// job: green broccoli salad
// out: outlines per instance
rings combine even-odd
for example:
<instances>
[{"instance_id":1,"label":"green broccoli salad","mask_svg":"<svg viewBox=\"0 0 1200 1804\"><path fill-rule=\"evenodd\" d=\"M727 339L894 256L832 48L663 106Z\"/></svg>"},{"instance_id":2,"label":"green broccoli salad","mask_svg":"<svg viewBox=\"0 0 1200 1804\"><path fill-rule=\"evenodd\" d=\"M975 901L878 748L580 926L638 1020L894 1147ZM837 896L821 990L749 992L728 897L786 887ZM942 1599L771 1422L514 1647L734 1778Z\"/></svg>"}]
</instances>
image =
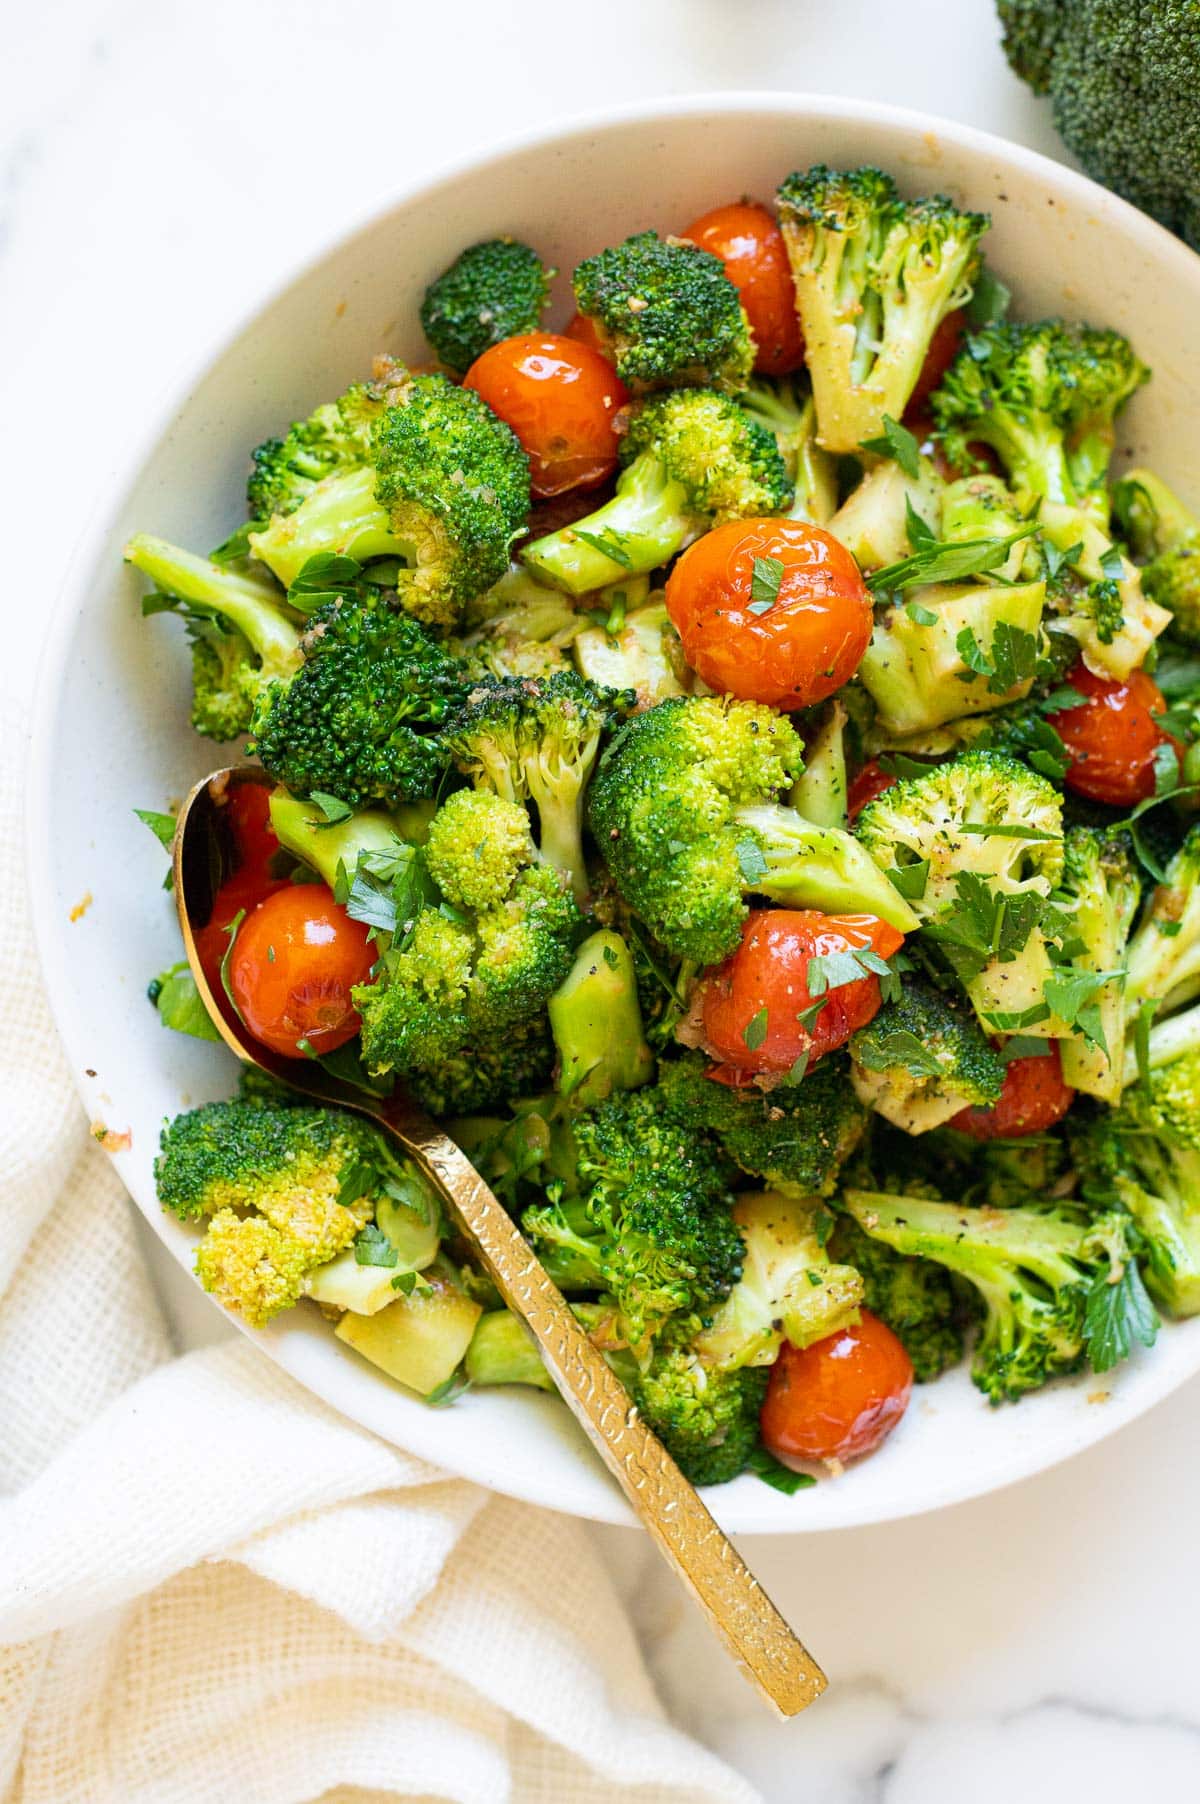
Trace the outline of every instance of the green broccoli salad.
<instances>
[{"instance_id":1,"label":"green broccoli salad","mask_svg":"<svg viewBox=\"0 0 1200 1804\"><path fill-rule=\"evenodd\" d=\"M403 1085L469 1153L687 1476L708 1485L751 1471L788 1491L873 1450L903 1416L911 1390L963 1362L991 1404L1018 1400L1064 1373L1108 1370L1200 1304L1200 524L1157 473L1111 469L1119 413L1150 374L1126 339L1099 324L1010 318L1010 294L980 251L989 221L942 196L906 199L883 171L816 167L784 179L774 202L720 205L673 236L643 231L579 264L570 321L546 331L554 270L507 237L468 248L428 288L420 316L435 362L410 368L390 357L252 452L247 519L207 558L138 534L125 556L150 582L143 613L179 615L191 644L193 728L262 768L224 793L222 874L196 948L213 992L274 1055L318 1060L370 1100ZM196 1275L226 1307L257 1327L308 1299L357 1353L432 1402L497 1383L553 1388L528 1334L472 1260L429 1183L376 1126L249 1074L237 1094L167 1122L155 1170L162 1208L197 1227ZM216 1038L186 964L149 986L165 1026ZM143 816L169 843L171 816Z\"/></svg>"}]
</instances>

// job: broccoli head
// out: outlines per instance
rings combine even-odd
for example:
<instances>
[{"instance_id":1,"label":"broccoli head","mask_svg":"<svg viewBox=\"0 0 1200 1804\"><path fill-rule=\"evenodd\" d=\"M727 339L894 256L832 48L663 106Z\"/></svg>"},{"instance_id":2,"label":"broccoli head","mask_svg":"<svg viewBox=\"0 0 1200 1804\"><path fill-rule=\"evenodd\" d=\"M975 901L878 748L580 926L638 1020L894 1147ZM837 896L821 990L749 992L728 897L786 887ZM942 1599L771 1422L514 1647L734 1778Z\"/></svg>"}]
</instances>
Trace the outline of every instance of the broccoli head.
<instances>
[{"instance_id":1,"label":"broccoli head","mask_svg":"<svg viewBox=\"0 0 1200 1804\"><path fill-rule=\"evenodd\" d=\"M1128 940L1141 895L1141 883L1129 839L1125 834L1078 825L1068 829L1064 844L1064 870L1054 901L1069 917L1082 948L1072 959L1075 968L1107 979L1086 1005L1091 1012L1089 1037L1076 1032L1060 1042L1063 1079L1072 1088L1111 1104L1119 1101L1123 1082L1125 1011L1122 976Z\"/></svg>"},{"instance_id":2,"label":"broccoli head","mask_svg":"<svg viewBox=\"0 0 1200 1804\"><path fill-rule=\"evenodd\" d=\"M863 1279L865 1306L883 1320L901 1340L912 1362L917 1383L931 1382L963 1358L967 1312L956 1293L949 1272L932 1261L897 1254L891 1247L865 1233L849 1215L839 1215L828 1242L830 1257L855 1268Z\"/></svg>"},{"instance_id":3,"label":"broccoli head","mask_svg":"<svg viewBox=\"0 0 1200 1804\"><path fill-rule=\"evenodd\" d=\"M772 433L728 395L692 389L654 396L630 409L620 452L623 467L613 498L591 514L522 548L521 560L543 581L576 596L664 566L690 539L726 520L782 513L790 505L795 490Z\"/></svg>"},{"instance_id":4,"label":"broccoli head","mask_svg":"<svg viewBox=\"0 0 1200 1804\"><path fill-rule=\"evenodd\" d=\"M1039 94L1050 94L1058 130L1089 174L1200 248L1200 115L1197 108L1197 69L1200 56L1200 19L1191 0L1065 0L999 0L1005 51L1016 73Z\"/></svg>"},{"instance_id":5,"label":"broccoli head","mask_svg":"<svg viewBox=\"0 0 1200 1804\"><path fill-rule=\"evenodd\" d=\"M499 678L478 682L445 727L442 742L460 770L477 784L508 800L535 805L538 818L538 858L567 877L577 898L582 899L589 887L582 846L584 796L605 729L631 697L601 690L569 669L541 678Z\"/></svg>"},{"instance_id":6,"label":"broccoli head","mask_svg":"<svg viewBox=\"0 0 1200 1804\"><path fill-rule=\"evenodd\" d=\"M257 708L269 697L276 682L289 682L302 662L300 630L279 589L265 574L251 574L197 556L149 535L137 534L125 545L125 559L155 583L154 591L143 598L143 614L175 610L185 619L192 642L192 724L197 732L218 740L230 740L249 730Z\"/></svg>"},{"instance_id":7,"label":"broccoli head","mask_svg":"<svg viewBox=\"0 0 1200 1804\"><path fill-rule=\"evenodd\" d=\"M358 559L399 558L396 591L403 608L428 625L448 632L458 626L468 603L501 578L508 568L510 547L525 525L529 507L529 463L511 429L496 417L477 394L434 374L397 381L374 431L371 464L328 476L287 516L276 516L263 531L250 534L250 550L290 587L311 556L332 553Z\"/></svg>"},{"instance_id":8,"label":"broccoli head","mask_svg":"<svg viewBox=\"0 0 1200 1804\"><path fill-rule=\"evenodd\" d=\"M582 262L573 274L577 309L591 319L623 382L635 393L663 387L711 386L736 393L745 387L754 363L755 347L737 292L719 258L686 241L664 240L647 230Z\"/></svg>"},{"instance_id":9,"label":"broccoli head","mask_svg":"<svg viewBox=\"0 0 1200 1804\"><path fill-rule=\"evenodd\" d=\"M294 423L283 438L270 438L253 452L253 467L246 491L250 519L266 523L272 516L290 514L325 477L371 463L373 431L387 403L380 384L356 384L336 401L319 406L307 419Z\"/></svg>"},{"instance_id":10,"label":"broccoli head","mask_svg":"<svg viewBox=\"0 0 1200 1804\"><path fill-rule=\"evenodd\" d=\"M441 363L460 376L490 347L514 335L537 332L548 296L549 284L555 272L543 266L533 249L509 237L476 244L468 248L427 288L420 309L421 324Z\"/></svg>"},{"instance_id":11,"label":"broccoli head","mask_svg":"<svg viewBox=\"0 0 1200 1804\"><path fill-rule=\"evenodd\" d=\"M1145 1283L1156 1301L1173 1316L1200 1314L1200 1053L1194 1050L1151 1072L1147 1083L1130 1085L1119 1107L1071 1123L1071 1148L1086 1198L1101 1209L1114 1199L1130 1211L1145 1244Z\"/></svg>"},{"instance_id":12,"label":"broccoli head","mask_svg":"<svg viewBox=\"0 0 1200 1804\"><path fill-rule=\"evenodd\" d=\"M706 1316L734 1287L742 1271L742 1239L730 1213L732 1201L721 1165L708 1147L678 1125L654 1088L617 1093L576 1117L573 1126L576 1155L575 1193L525 1210L521 1226L553 1278L566 1289L600 1291L612 1302L614 1345L628 1346L644 1363L653 1339L673 1316Z\"/></svg>"},{"instance_id":13,"label":"broccoli head","mask_svg":"<svg viewBox=\"0 0 1200 1804\"><path fill-rule=\"evenodd\" d=\"M861 1101L909 1134L925 1133L949 1120L965 1107L994 1105L1003 1089L1004 1065L983 1034L976 1019L954 996L922 981L904 979L899 998L886 1002L870 1023L856 1031L849 1043L854 1090Z\"/></svg>"},{"instance_id":14,"label":"broccoli head","mask_svg":"<svg viewBox=\"0 0 1200 1804\"><path fill-rule=\"evenodd\" d=\"M684 1344L656 1348L648 1369L634 1380L633 1393L639 1412L693 1485L713 1485L731 1481L744 1470L759 1438L759 1417L769 1377L767 1369L746 1366L725 1371L704 1362Z\"/></svg>"},{"instance_id":15,"label":"broccoli head","mask_svg":"<svg viewBox=\"0 0 1200 1804\"><path fill-rule=\"evenodd\" d=\"M354 808L376 801L394 805L434 794L448 759L435 730L466 691L465 671L412 616L390 606L382 592L351 577L311 615L300 642L302 662L290 681L275 683L261 700L253 724L253 751L273 778L300 793L329 793Z\"/></svg>"},{"instance_id":16,"label":"broccoli head","mask_svg":"<svg viewBox=\"0 0 1200 1804\"><path fill-rule=\"evenodd\" d=\"M986 1310L973 1357L973 1380L993 1403L1017 1399L1057 1375L1075 1370L1086 1356L1095 1372L1104 1372L1130 1353L1134 1340L1152 1345L1158 1320L1148 1298L1133 1255L1130 1217L1120 1209L1094 1215L1064 1203L1029 1202L1010 1208L971 1208L929 1198L850 1190L844 1194L845 1207L864 1232L906 1256L935 1261L976 1288Z\"/></svg>"},{"instance_id":17,"label":"broccoli head","mask_svg":"<svg viewBox=\"0 0 1200 1804\"><path fill-rule=\"evenodd\" d=\"M686 1127L714 1137L727 1157L743 1171L777 1188L796 1191L808 1197L829 1196L836 1187L840 1168L862 1139L866 1118L848 1083L844 1060L833 1055L818 1062L799 1084L780 1084L766 1090L754 1085L733 1088L709 1076L707 1063L699 1054L687 1054L661 1064L658 1085L666 1106Z\"/></svg>"},{"instance_id":18,"label":"broccoli head","mask_svg":"<svg viewBox=\"0 0 1200 1804\"><path fill-rule=\"evenodd\" d=\"M787 177L777 196L781 227L790 259L815 400L820 446L831 452L848 453L882 432L885 415L900 420L919 376L934 332L948 313L967 303L979 266L978 243L989 222L985 215L960 211L944 195L904 202L890 177L871 167L839 172L820 165Z\"/></svg>"}]
</instances>

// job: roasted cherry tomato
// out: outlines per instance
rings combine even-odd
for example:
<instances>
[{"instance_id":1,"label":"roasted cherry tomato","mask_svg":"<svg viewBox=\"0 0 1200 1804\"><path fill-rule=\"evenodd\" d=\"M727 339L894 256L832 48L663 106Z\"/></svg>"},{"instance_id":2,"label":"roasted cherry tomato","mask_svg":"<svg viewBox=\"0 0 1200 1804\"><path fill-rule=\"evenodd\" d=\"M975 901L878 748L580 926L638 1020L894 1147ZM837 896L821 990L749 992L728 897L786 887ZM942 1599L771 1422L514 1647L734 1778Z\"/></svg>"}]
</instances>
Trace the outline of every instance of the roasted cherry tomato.
<instances>
[{"instance_id":1,"label":"roasted cherry tomato","mask_svg":"<svg viewBox=\"0 0 1200 1804\"><path fill-rule=\"evenodd\" d=\"M763 1442L778 1459L803 1461L848 1460L873 1452L899 1422L909 1402L913 1381L913 1366L903 1345L890 1328L865 1309L859 1323L798 1351L786 1343L773 1367L760 1420Z\"/></svg>"},{"instance_id":2,"label":"roasted cherry tomato","mask_svg":"<svg viewBox=\"0 0 1200 1804\"><path fill-rule=\"evenodd\" d=\"M492 409L513 430L530 459L532 495L546 499L571 489L595 487L609 476L617 466L618 438L614 421L629 396L611 364L594 349L566 336L530 334L507 339L485 351L469 369L463 385L476 390Z\"/></svg>"},{"instance_id":3,"label":"roasted cherry tomato","mask_svg":"<svg viewBox=\"0 0 1200 1804\"><path fill-rule=\"evenodd\" d=\"M830 532L806 522L764 518L729 522L700 537L677 561L666 584L666 604L689 664L712 689L793 712L828 697L854 674L871 639L872 604L854 557Z\"/></svg>"},{"instance_id":4,"label":"roasted cherry tomato","mask_svg":"<svg viewBox=\"0 0 1200 1804\"><path fill-rule=\"evenodd\" d=\"M230 944L230 928L239 915L247 916L268 896L278 889L288 887L286 880L271 879L261 870L237 871L217 892L208 924L195 931L194 939L201 965L211 992L219 1004L224 1006L225 999L220 970Z\"/></svg>"},{"instance_id":5,"label":"roasted cherry tomato","mask_svg":"<svg viewBox=\"0 0 1200 1804\"><path fill-rule=\"evenodd\" d=\"M588 315L576 312L572 316L565 329L565 335L595 351L611 363L602 333L594 320Z\"/></svg>"},{"instance_id":6,"label":"roasted cherry tomato","mask_svg":"<svg viewBox=\"0 0 1200 1804\"><path fill-rule=\"evenodd\" d=\"M934 332L921 370L905 411L905 419L910 424L925 417L929 398L940 385L944 376L961 348L966 331L966 315L964 309L956 309L945 316Z\"/></svg>"},{"instance_id":7,"label":"roasted cherry tomato","mask_svg":"<svg viewBox=\"0 0 1200 1804\"><path fill-rule=\"evenodd\" d=\"M271 827L269 815L270 787L260 783L244 782L230 786L226 804L226 816L230 824L236 857L237 876L242 878L269 877L270 860L279 850L279 843Z\"/></svg>"},{"instance_id":8,"label":"roasted cherry tomato","mask_svg":"<svg viewBox=\"0 0 1200 1804\"><path fill-rule=\"evenodd\" d=\"M1006 1067L1003 1089L996 1103L989 1107L969 1107L953 1117L950 1125L976 1139L1017 1138L1042 1132L1053 1126L1065 1116L1077 1093L1063 1080L1059 1048L1056 1042L1047 1040L1047 1055L1015 1058Z\"/></svg>"},{"instance_id":9,"label":"roasted cherry tomato","mask_svg":"<svg viewBox=\"0 0 1200 1804\"><path fill-rule=\"evenodd\" d=\"M812 1060L844 1043L854 1031L872 1019L882 1003L878 978L868 974L811 995L808 978L812 958L868 949L887 959L903 942L903 935L873 915L826 915L816 910L752 909L744 925L741 945L729 958L702 978L698 989L704 1048L724 1065L747 1073L788 1072L805 1053ZM816 1000L823 1004L814 1015L806 1016Z\"/></svg>"},{"instance_id":10,"label":"roasted cherry tomato","mask_svg":"<svg viewBox=\"0 0 1200 1804\"><path fill-rule=\"evenodd\" d=\"M361 1022L351 1000L351 987L368 979L374 958L366 926L350 917L324 884L287 884L273 891L248 914L238 930L228 968L230 988L239 1013L251 1034L271 1049L289 1057L304 1057L303 1040L316 1053L330 1052L356 1035Z\"/></svg>"},{"instance_id":11,"label":"roasted cherry tomato","mask_svg":"<svg viewBox=\"0 0 1200 1804\"><path fill-rule=\"evenodd\" d=\"M1135 671L1123 682L1106 679L1092 673L1081 660L1070 669L1064 681L1086 699L1081 704L1050 716L1050 724L1057 730L1071 759L1064 781L1068 788L1093 800L1118 806L1132 805L1153 795L1155 786L1155 753L1161 745L1172 744L1182 759L1183 748L1163 730L1154 716L1163 714L1166 705L1159 689L1143 671Z\"/></svg>"},{"instance_id":12,"label":"roasted cherry tomato","mask_svg":"<svg viewBox=\"0 0 1200 1804\"><path fill-rule=\"evenodd\" d=\"M775 219L765 206L745 200L713 209L693 222L681 236L721 259L729 278L737 289L756 344L755 370L774 377L796 370L804 361L804 343L797 315L795 291L785 243Z\"/></svg>"},{"instance_id":13,"label":"roasted cherry tomato","mask_svg":"<svg viewBox=\"0 0 1200 1804\"><path fill-rule=\"evenodd\" d=\"M854 821L865 806L877 796L896 784L897 779L884 771L877 760L872 759L861 767L850 782L847 797L847 812L850 820Z\"/></svg>"}]
</instances>

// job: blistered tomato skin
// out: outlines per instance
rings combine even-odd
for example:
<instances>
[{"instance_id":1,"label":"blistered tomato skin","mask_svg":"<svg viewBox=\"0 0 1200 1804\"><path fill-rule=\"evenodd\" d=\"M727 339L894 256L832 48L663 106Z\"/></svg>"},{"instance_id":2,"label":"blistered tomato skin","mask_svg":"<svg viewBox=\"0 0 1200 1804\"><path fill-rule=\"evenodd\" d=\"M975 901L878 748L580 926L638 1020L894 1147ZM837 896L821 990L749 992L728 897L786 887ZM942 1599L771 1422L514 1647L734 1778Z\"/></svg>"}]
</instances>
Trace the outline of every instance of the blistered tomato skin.
<instances>
[{"instance_id":1,"label":"blistered tomato skin","mask_svg":"<svg viewBox=\"0 0 1200 1804\"><path fill-rule=\"evenodd\" d=\"M879 980L873 974L827 990L817 997L824 1005L806 1025L799 1017L815 1002L807 982L812 957L869 948L886 959L904 942L901 933L872 915L826 915L818 910L752 909L743 927L742 944L723 964L702 976L697 996L704 1047L728 1074L786 1073L806 1054L810 1062L839 1046L877 1013L881 1003Z\"/></svg>"},{"instance_id":2,"label":"blistered tomato skin","mask_svg":"<svg viewBox=\"0 0 1200 1804\"><path fill-rule=\"evenodd\" d=\"M925 420L929 400L958 354L966 334L967 323L965 309L956 309L945 316L934 331L922 368L905 411L905 420L910 426Z\"/></svg>"},{"instance_id":3,"label":"blistered tomato skin","mask_svg":"<svg viewBox=\"0 0 1200 1804\"><path fill-rule=\"evenodd\" d=\"M993 1106L967 1108L951 1119L950 1125L978 1140L998 1138L1018 1138L1047 1131L1065 1116L1077 1093L1063 1080L1059 1047L1055 1041L1047 1041L1047 1054L1040 1056L1012 1059L1007 1066L1002 1092Z\"/></svg>"},{"instance_id":4,"label":"blistered tomato skin","mask_svg":"<svg viewBox=\"0 0 1200 1804\"><path fill-rule=\"evenodd\" d=\"M908 1406L913 1382L913 1366L897 1335L869 1311L863 1309L859 1323L799 1351L786 1343L773 1367L760 1420L762 1437L770 1452L784 1461L849 1461L873 1452L896 1426Z\"/></svg>"},{"instance_id":5,"label":"blistered tomato skin","mask_svg":"<svg viewBox=\"0 0 1200 1804\"><path fill-rule=\"evenodd\" d=\"M794 286L784 240L773 215L761 204L743 201L713 209L693 222L681 236L721 259L729 278L737 289L756 344L755 371L776 377L797 370L804 361L804 345L797 315Z\"/></svg>"},{"instance_id":6,"label":"blistered tomato skin","mask_svg":"<svg viewBox=\"0 0 1200 1804\"><path fill-rule=\"evenodd\" d=\"M667 611L680 636L686 661L712 689L793 712L827 698L853 676L870 642L873 621L870 598L853 556L830 532L806 522L764 518L729 522L702 536L677 561L666 584Z\"/></svg>"},{"instance_id":7,"label":"blistered tomato skin","mask_svg":"<svg viewBox=\"0 0 1200 1804\"><path fill-rule=\"evenodd\" d=\"M542 500L575 489L588 489L605 481L616 468L618 447L615 419L629 397L613 366L591 346L573 337L538 333L518 336L491 347L471 367L464 380L511 427L530 459L532 493Z\"/></svg>"},{"instance_id":8,"label":"blistered tomato skin","mask_svg":"<svg viewBox=\"0 0 1200 1804\"><path fill-rule=\"evenodd\" d=\"M877 760L871 759L860 768L850 782L847 795L847 813L852 823L865 806L876 797L895 785L897 779L885 771Z\"/></svg>"},{"instance_id":9,"label":"blistered tomato skin","mask_svg":"<svg viewBox=\"0 0 1200 1804\"><path fill-rule=\"evenodd\" d=\"M286 884L271 893L246 916L237 933L228 968L230 989L239 1014L252 1036L271 1049L287 1057L305 1057L303 1042L316 1054L329 1053L353 1038L361 1023L351 999L351 987L368 979L374 960L365 925L351 918L323 884Z\"/></svg>"},{"instance_id":10,"label":"blistered tomato skin","mask_svg":"<svg viewBox=\"0 0 1200 1804\"><path fill-rule=\"evenodd\" d=\"M1123 682L1098 677L1081 660L1072 667L1063 681L1085 698L1081 704L1050 716L1050 722L1062 739L1071 760L1064 782L1069 789L1090 799L1117 806L1130 806L1155 794L1155 755L1160 745L1172 744L1181 758L1183 748L1160 728L1157 718L1165 711L1166 703L1157 686L1145 672L1137 669Z\"/></svg>"}]
</instances>

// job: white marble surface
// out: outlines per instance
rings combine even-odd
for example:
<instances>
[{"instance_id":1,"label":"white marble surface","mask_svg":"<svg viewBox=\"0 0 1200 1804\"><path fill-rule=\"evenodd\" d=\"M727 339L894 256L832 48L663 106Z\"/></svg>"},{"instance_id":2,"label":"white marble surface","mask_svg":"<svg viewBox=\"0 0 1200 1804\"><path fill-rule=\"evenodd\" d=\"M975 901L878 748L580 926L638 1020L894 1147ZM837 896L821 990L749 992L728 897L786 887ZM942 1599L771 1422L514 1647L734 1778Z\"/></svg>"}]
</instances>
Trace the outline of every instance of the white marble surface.
<instances>
[{"instance_id":1,"label":"white marble surface","mask_svg":"<svg viewBox=\"0 0 1200 1804\"><path fill-rule=\"evenodd\" d=\"M46 0L10 16L0 68L0 483L9 545L0 706L26 698L58 567L115 462L112 447L138 426L185 363L312 247L419 175L507 133L622 97L750 86L861 94L942 112L1055 152L1048 118L1004 68L988 0L617 0L583 10L519 0L461 0L452 9L373 0L208 0ZM764 1581L829 1669L834 1688L818 1709L788 1727L769 1722L631 1530L596 1530L630 1599L668 1700L681 1719L755 1781L771 1804L1009 1804L1058 1804L1072 1792L1108 1804L1153 1791L1182 1800L1200 1796L1200 1691L1191 1625L1200 1583L1195 1515L1200 1486L1196 1383L1109 1443L1036 1482L935 1517L851 1535L755 1541L748 1549ZM147 1248L182 1345L195 1346L229 1331L147 1237Z\"/></svg>"}]
</instances>

